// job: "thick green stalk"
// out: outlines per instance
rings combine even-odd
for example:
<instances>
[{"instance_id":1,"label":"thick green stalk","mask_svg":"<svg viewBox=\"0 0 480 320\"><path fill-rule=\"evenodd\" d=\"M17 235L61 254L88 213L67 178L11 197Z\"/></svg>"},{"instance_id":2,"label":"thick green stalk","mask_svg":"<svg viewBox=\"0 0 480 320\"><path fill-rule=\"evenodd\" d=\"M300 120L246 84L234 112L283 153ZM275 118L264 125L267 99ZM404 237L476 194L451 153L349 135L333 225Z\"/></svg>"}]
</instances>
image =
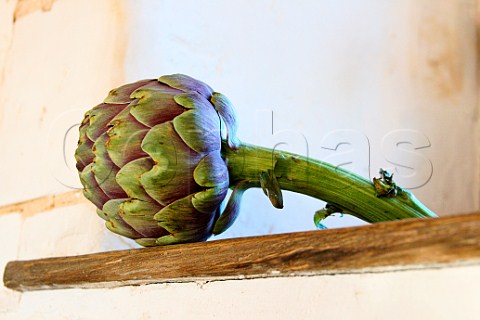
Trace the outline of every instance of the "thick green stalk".
<instances>
[{"instance_id":1,"label":"thick green stalk","mask_svg":"<svg viewBox=\"0 0 480 320\"><path fill-rule=\"evenodd\" d=\"M325 201L334 207L368 222L378 222L409 218L436 217L434 213L417 200L410 192L401 188L396 188L397 194L393 197L378 197L373 183L365 178L343 169L321 161L283 151L279 151L251 145L242 144L236 152L225 146L222 149L229 171L231 187L242 181L247 181L255 187L261 187L262 173L273 172L281 189L304 194Z\"/></svg>"}]
</instances>

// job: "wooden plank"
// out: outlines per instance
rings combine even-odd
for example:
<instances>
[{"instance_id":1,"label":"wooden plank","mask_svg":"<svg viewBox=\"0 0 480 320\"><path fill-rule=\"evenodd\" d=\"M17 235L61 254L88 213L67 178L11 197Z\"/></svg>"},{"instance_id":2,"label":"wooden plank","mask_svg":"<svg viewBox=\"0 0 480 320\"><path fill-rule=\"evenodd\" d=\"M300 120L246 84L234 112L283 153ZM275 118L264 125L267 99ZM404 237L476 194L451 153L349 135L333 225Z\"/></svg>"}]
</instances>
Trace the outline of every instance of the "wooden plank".
<instances>
[{"instance_id":1,"label":"wooden plank","mask_svg":"<svg viewBox=\"0 0 480 320\"><path fill-rule=\"evenodd\" d=\"M391 222L359 227L233 239L160 247L108 252L78 256L53 258L28 261L14 261L7 264L4 275L5 287L21 291L61 288L91 288L171 282L204 281L282 276L334 274L341 273L376 272L463 264L480 263L480 213L434 219L416 219Z\"/></svg>"},{"instance_id":2,"label":"wooden plank","mask_svg":"<svg viewBox=\"0 0 480 320\"><path fill-rule=\"evenodd\" d=\"M89 202L83 197L81 190L73 190L64 193L45 196L17 203L7 205L3 206L0 206L0 215L5 214L15 213L19 213L25 216L34 215L32 214L48 211L57 208L63 207L80 203L85 203Z\"/></svg>"}]
</instances>

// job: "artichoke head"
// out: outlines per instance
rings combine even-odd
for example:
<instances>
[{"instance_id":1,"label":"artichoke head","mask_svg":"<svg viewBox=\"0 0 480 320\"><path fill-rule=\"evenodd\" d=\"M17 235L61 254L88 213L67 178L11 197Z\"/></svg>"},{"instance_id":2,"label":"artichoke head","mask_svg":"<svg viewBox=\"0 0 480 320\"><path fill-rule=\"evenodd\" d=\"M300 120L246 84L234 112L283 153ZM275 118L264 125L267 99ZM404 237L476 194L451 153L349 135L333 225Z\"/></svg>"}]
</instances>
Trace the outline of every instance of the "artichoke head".
<instances>
[{"instance_id":1,"label":"artichoke head","mask_svg":"<svg viewBox=\"0 0 480 320\"><path fill-rule=\"evenodd\" d=\"M239 143L235 136L236 130L236 121L234 109L226 97L213 91L208 85L185 75L178 74L161 77L157 80L145 80L125 85L111 91L103 102L87 112L80 126L80 136L75 156L84 194L97 208L98 215L106 221L106 227L113 232L133 239L142 245L147 246L200 241L206 240L213 232L214 225L220 215L219 208L227 193L229 186L229 173L221 152L222 142L222 132L226 131L226 146L234 150Z\"/></svg>"}]
</instances>

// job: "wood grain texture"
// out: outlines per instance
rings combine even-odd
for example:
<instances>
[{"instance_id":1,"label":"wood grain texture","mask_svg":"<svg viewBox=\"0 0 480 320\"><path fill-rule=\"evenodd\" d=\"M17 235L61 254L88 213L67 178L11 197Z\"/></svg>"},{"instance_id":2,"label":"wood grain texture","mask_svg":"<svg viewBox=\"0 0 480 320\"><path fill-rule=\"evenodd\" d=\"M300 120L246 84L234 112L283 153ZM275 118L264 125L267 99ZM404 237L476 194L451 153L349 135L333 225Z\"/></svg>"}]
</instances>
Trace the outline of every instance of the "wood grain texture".
<instances>
[{"instance_id":1,"label":"wood grain texture","mask_svg":"<svg viewBox=\"0 0 480 320\"><path fill-rule=\"evenodd\" d=\"M172 282L203 281L283 276L308 275L389 271L463 264L480 264L480 213L465 215L432 219L416 219L391 222L359 227L233 239L160 247L108 252L79 256L54 258L26 261L14 261L7 264L4 275L5 287L21 291L62 288L92 288Z\"/></svg>"}]
</instances>

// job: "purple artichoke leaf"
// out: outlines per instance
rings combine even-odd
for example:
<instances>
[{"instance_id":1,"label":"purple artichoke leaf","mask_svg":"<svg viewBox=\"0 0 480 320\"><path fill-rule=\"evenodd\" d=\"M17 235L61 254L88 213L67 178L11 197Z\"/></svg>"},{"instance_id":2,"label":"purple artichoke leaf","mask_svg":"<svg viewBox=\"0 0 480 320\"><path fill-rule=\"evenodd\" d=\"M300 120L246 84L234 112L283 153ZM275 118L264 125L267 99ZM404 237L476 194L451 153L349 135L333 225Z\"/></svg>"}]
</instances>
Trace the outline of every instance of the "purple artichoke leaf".
<instances>
[{"instance_id":1,"label":"purple artichoke leaf","mask_svg":"<svg viewBox=\"0 0 480 320\"><path fill-rule=\"evenodd\" d=\"M122 167L129 162L136 159L148 155L142 150L141 145L143 140L149 128L143 125L139 122L129 113L131 106L128 106L109 123L109 129L107 130L108 138L106 145L108 153L111 159L118 167Z\"/></svg>"},{"instance_id":2,"label":"purple artichoke leaf","mask_svg":"<svg viewBox=\"0 0 480 320\"><path fill-rule=\"evenodd\" d=\"M126 106L123 104L105 104L105 103L97 106L90 110L89 121L88 128L86 134L92 141L96 141L107 129L107 127L111 120L124 110Z\"/></svg>"},{"instance_id":3,"label":"purple artichoke leaf","mask_svg":"<svg viewBox=\"0 0 480 320\"><path fill-rule=\"evenodd\" d=\"M94 155L92 151L93 146L94 142L89 139L86 135L86 131L87 129L85 125L82 125L79 130L80 131L80 135L77 148L75 152L76 168L80 172L89 164L93 161Z\"/></svg>"},{"instance_id":4,"label":"purple artichoke leaf","mask_svg":"<svg viewBox=\"0 0 480 320\"><path fill-rule=\"evenodd\" d=\"M195 79L189 76L182 74L174 74L170 75L161 76L158 80L160 82L166 84L171 87L181 90L185 92L196 92L200 94L207 99L210 99L213 90L210 86L203 82Z\"/></svg>"},{"instance_id":5,"label":"purple artichoke leaf","mask_svg":"<svg viewBox=\"0 0 480 320\"><path fill-rule=\"evenodd\" d=\"M235 109L229 99L224 95L218 92L214 92L211 97L211 101L218 113L222 120L227 130L227 135L226 139L229 147L234 150L237 150L240 144L240 142L236 136L238 126L237 119L237 115Z\"/></svg>"},{"instance_id":6,"label":"purple artichoke leaf","mask_svg":"<svg viewBox=\"0 0 480 320\"><path fill-rule=\"evenodd\" d=\"M182 107L177 104L173 98L174 95L181 93L182 92L174 89L168 88L170 92L164 88L166 86L156 82L138 89L130 96L135 99L131 104L132 108L130 112L138 121L146 126L151 127L173 119L185 111Z\"/></svg>"},{"instance_id":7,"label":"purple artichoke leaf","mask_svg":"<svg viewBox=\"0 0 480 320\"><path fill-rule=\"evenodd\" d=\"M209 100L208 100L204 97L196 92L187 92L185 93L181 93L174 96L173 98L176 103L186 109L198 109L203 110L210 109L213 107L212 106Z\"/></svg>"},{"instance_id":8,"label":"purple artichoke leaf","mask_svg":"<svg viewBox=\"0 0 480 320\"><path fill-rule=\"evenodd\" d=\"M109 200L109 198L98 185L93 173L92 169L93 163L91 163L83 169L83 170L80 174L80 178L82 185L84 185L83 193L85 197L93 203L94 203L96 207L101 209L105 203Z\"/></svg>"},{"instance_id":9,"label":"purple artichoke leaf","mask_svg":"<svg viewBox=\"0 0 480 320\"><path fill-rule=\"evenodd\" d=\"M105 145L107 139L107 135L105 132L95 143L92 149L95 156L93 162L92 171L99 186L109 198L123 198L127 196L123 189L118 184L116 180L116 176L119 170L119 169L111 160L106 150Z\"/></svg>"},{"instance_id":10,"label":"purple artichoke leaf","mask_svg":"<svg viewBox=\"0 0 480 320\"><path fill-rule=\"evenodd\" d=\"M144 86L152 82L158 82L154 79L147 79L124 85L110 91L108 95L103 102L109 104L128 104L131 102L130 95L133 91L140 87Z\"/></svg>"},{"instance_id":11,"label":"purple artichoke leaf","mask_svg":"<svg viewBox=\"0 0 480 320\"><path fill-rule=\"evenodd\" d=\"M102 210L104 214L108 217L108 222L107 220L105 224L108 229L113 232L130 238L139 238L143 236L125 222L119 215L120 207L123 203L130 199L113 199L105 203Z\"/></svg>"}]
</instances>

